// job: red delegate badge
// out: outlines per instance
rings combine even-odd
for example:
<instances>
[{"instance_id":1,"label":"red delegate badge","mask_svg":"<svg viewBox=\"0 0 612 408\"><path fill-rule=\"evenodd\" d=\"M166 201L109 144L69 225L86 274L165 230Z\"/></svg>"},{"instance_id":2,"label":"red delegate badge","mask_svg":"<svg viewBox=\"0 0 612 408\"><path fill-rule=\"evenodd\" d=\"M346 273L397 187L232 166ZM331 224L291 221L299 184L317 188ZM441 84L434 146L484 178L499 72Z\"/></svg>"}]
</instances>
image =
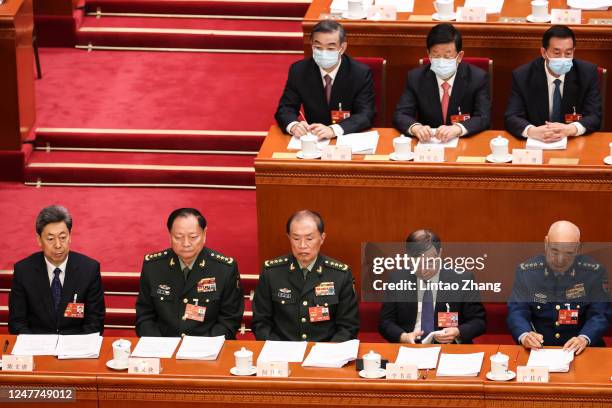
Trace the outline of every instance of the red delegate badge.
<instances>
[{"instance_id":1,"label":"red delegate badge","mask_svg":"<svg viewBox=\"0 0 612 408\"><path fill-rule=\"evenodd\" d=\"M206 307L199 306L192 304L187 304L185 309L185 313L184 316L186 320L193 320L201 322L203 322L205 317Z\"/></svg>"},{"instance_id":2,"label":"red delegate badge","mask_svg":"<svg viewBox=\"0 0 612 408\"><path fill-rule=\"evenodd\" d=\"M80 303L73 302L69 303L68 303L64 313L64 317L71 318L84 318L84 310L85 306L84 303Z\"/></svg>"},{"instance_id":3,"label":"red delegate badge","mask_svg":"<svg viewBox=\"0 0 612 408\"><path fill-rule=\"evenodd\" d=\"M309 312L310 322L315 322L326 321L330 320L329 312L329 308L327 307L318 306L314 307L309 307Z\"/></svg>"},{"instance_id":4,"label":"red delegate badge","mask_svg":"<svg viewBox=\"0 0 612 408\"><path fill-rule=\"evenodd\" d=\"M438 312L438 326L446 328L447 327L458 327L458 312Z\"/></svg>"},{"instance_id":5,"label":"red delegate badge","mask_svg":"<svg viewBox=\"0 0 612 408\"><path fill-rule=\"evenodd\" d=\"M559 310L558 319L558 323L561 325L577 325L578 323L578 318L579 314L578 310L573 309L571 310L561 309L563 310Z\"/></svg>"}]
</instances>

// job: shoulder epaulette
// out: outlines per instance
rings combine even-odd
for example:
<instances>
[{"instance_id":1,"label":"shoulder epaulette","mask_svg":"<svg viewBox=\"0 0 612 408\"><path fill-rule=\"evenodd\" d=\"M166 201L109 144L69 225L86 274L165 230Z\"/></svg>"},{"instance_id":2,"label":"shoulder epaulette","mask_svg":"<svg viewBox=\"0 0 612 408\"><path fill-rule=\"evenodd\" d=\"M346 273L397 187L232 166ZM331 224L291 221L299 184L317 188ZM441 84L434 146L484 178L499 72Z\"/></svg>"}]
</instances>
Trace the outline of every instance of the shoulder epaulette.
<instances>
[{"instance_id":1,"label":"shoulder epaulette","mask_svg":"<svg viewBox=\"0 0 612 408\"><path fill-rule=\"evenodd\" d=\"M327 259L323 262L326 267L330 267L341 271L346 271L350 268L349 267L348 265L333 259Z\"/></svg>"},{"instance_id":2,"label":"shoulder epaulette","mask_svg":"<svg viewBox=\"0 0 612 408\"><path fill-rule=\"evenodd\" d=\"M585 269L596 270L598 270L599 269L601 265L598 263L592 263L582 262L578 262L578 266Z\"/></svg>"},{"instance_id":3,"label":"shoulder epaulette","mask_svg":"<svg viewBox=\"0 0 612 408\"><path fill-rule=\"evenodd\" d=\"M289 261L289 257L287 256L282 256L268 260L265 261L264 264L265 267L273 267L283 265L288 263Z\"/></svg>"},{"instance_id":4,"label":"shoulder epaulette","mask_svg":"<svg viewBox=\"0 0 612 408\"><path fill-rule=\"evenodd\" d=\"M169 252L168 250L163 250L165 251L156 252L145 255L144 260L146 262L152 261L155 260L163 259L168 256Z\"/></svg>"},{"instance_id":5,"label":"shoulder epaulette","mask_svg":"<svg viewBox=\"0 0 612 408\"><path fill-rule=\"evenodd\" d=\"M520 268L525 271L530 270L540 270L544 268L544 262L535 262L529 261L531 262L525 262L520 264Z\"/></svg>"},{"instance_id":6,"label":"shoulder epaulette","mask_svg":"<svg viewBox=\"0 0 612 408\"><path fill-rule=\"evenodd\" d=\"M231 265L234 263L234 259L232 257L228 257L215 251L211 250L210 251L210 258L224 264Z\"/></svg>"}]
</instances>

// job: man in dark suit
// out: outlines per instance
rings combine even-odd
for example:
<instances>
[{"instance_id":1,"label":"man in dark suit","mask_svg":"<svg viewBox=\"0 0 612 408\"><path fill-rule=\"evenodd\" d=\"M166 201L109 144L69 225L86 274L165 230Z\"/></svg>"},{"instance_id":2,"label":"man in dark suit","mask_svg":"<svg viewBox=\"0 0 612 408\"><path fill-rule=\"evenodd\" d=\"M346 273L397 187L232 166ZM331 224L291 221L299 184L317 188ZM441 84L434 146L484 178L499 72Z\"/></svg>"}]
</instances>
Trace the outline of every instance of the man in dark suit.
<instances>
[{"instance_id":1,"label":"man in dark suit","mask_svg":"<svg viewBox=\"0 0 612 408\"><path fill-rule=\"evenodd\" d=\"M244 302L237 265L234 259L223 255L204 246L206 239L206 219L196 208L182 208L171 212L167 222L167 227L170 234L171 248L145 256L140 279L140 291L136 304L136 331L138 336L166 336L171 337L184 335L203 336L217 336L224 335L226 339L234 339L243 316Z\"/></svg>"},{"instance_id":2,"label":"man in dark suit","mask_svg":"<svg viewBox=\"0 0 612 408\"><path fill-rule=\"evenodd\" d=\"M464 54L460 32L451 24L445 23L437 25L431 29L427 37L427 47L430 63L412 70L408 72L404 91L398 103L393 118L394 127L403 134L417 137L421 141L427 142L433 137L445 142L456 137L467 136L489 129L491 105L487 73L477 67L462 62Z\"/></svg>"},{"instance_id":3,"label":"man in dark suit","mask_svg":"<svg viewBox=\"0 0 612 408\"><path fill-rule=\"evenodd\" d=\"M310 132L320 139L330 139L345 134L363 131L372 127L375 114L375 108L372 73L368 67L345 55L347 44L343 27L335 20L322 20L314 26L311 35L313 57L296 62L290 68L288 78L275 115L278 125L289 134L298 137L303 136ZM304 109L305 118L299 113L302 105Z\"/></svg>"},{"instance_id":4,"label":"man in dark suit","mask_svg":"<svg viewBox=\"0 0 612 408\"><path fill-rule=\"evenodd\" d=\"M460 291L438 290L434 286L443 283L451 284L456 283L463 289L463 280L473 279L471 274L459 274L451 270L439 269L422 264L413 274L409 271L399 271L395 278L404 279L415 283L416 290L411 290L403 301L384 302L382 306L379 327L380 334L390 342L415 343L425 339L430 332L443 330L443 333L433 335L433 343L471 343L474 338L484 333L486 328L485 311L477 291ZM410 257L433 260L441 255L441 242L436 234L428 230L417 230L407 237L407 252Z\"/></svg>"},{"instance_id":5,"label":"man in dark suit","mask_svg":"<svg viewBox=\"0 0 612 408\"><path fill-rule=\"evenodd\" d=\"M601 121L601 99L597 67L589 62L574 59L575 47L575 36L571 29L565 26L556 25L548 29L542 37L541 57L521 66L513 71L512 89L505 115L505 128L516 137L527 137L547 142L554 142L568 136L578 136L599 130Z\"/></svg>"},{"instance_id":6,"label":"man in dark suit","mask_svg":"<svg viewBox=\"0 0 612 408\"><path fill-rule=\"evenodd\" d=\"M105 314L104 294L101 282L100 267L98 262L86 256L70 250L72 223L72 217L64 207L54 205L41 210L36 220L37 241L43 250L15 263L11 292L9 296L9 332L13 334L73 334L102 333Z\"/></svg>"}]
</instances>

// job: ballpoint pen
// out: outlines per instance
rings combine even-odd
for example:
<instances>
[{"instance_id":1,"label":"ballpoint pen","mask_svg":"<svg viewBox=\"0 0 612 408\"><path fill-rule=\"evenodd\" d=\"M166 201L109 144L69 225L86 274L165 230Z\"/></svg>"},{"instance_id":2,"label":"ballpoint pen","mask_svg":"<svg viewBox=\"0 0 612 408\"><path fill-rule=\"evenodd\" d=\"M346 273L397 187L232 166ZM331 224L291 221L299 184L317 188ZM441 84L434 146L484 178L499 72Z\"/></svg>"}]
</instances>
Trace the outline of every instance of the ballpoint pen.
<instances>
[{"instance_id":1,"label":"ballpoint pen","mask_svg":"<svg viewBox=\"0 0 612 408\"><path fill-rule=\"evenodd\" d=\"M3 349L3 353L6 353L7 350L9 345L9 341L8 339L6 340L5 341Z\"/></svg>"}]
</instances>

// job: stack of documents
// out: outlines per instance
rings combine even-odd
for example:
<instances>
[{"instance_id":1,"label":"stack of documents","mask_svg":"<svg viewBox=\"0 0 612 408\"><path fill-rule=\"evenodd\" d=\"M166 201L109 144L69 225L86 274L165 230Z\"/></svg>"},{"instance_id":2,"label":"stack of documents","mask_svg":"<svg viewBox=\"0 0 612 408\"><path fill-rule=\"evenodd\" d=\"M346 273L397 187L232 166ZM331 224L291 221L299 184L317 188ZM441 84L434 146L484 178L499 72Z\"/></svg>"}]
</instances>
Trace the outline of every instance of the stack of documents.
<instances>
[{"instance_id":1,"label":"stack of documents","mask_svg":"<svg viewBox=\"0 0 612 408\"><path fill-rule=\"evenodd\" d=\"M131 355L133 357L156 358L171 358L181 339L180 337L141 337L138 342Z\"/></svg>"},{"instance_id":2,"label":"stack of documents","mask_svg":"<svg viewBox=\"0 0 612 408\"><path fill-rule=\"evenodd\" d=\"M416 364L418 369L436 369L438 358L441 348L440 346L435 347L413 348L401 346L399 350L395 363L397 364L401 363Z\"/></svg>"},{"instance_id":3,"label":"stack of documents","mask_svg":"<svg viewBox=\"0 0 612 408\"><path fill-rule=\"evenodd\" d=\"M612 6L612 0L567 0L567 6L575 9L590 10L608 10L609 7Z\"/></svg>"},{"instance_id":4,"label":"stack of documents","mask_svg":"<svg viewBox=\"0 0 612 408\"><path fill-rule=\"evenodd\" d=\"M446 148L455 148L458 146L459 138L457 137L453 138L447 142L443 142L439 139L434 136L434 137L431 138L429 142L424 142L418 141L420 142L416 145L424 145L433 144L440 145Z\"/></svg>"},{"instance_id":5,"label":"stack of documents","mask_svg":"<svg viewBox=\"0 0 612 408\"><path fill-rule=\"evenodd\" d=\"M316 343L312 348L310 352L301 366L308 367L338 368L342 367L349 362L355 360L357 357L359 345L359 340L352 340L340 343Z\"/></svg>"},{"instance_id":6,"label":"stack of documents","mask_svg":"<svg viewBox=\"0 0 612 408\"><path fill-rule=\"evenodd\" d=\"M273 362L302 362L303 360L307 345L307 342L276 341L267 340L258 357L257 361L258 363Z\"/></svg>"},{"instance_id":7,"label":"stack of documents","mask_svg":"<svg viewBox=\"0 0 612 408\"><path fill-rule=\"evenodd\" d=\"M39 335L23 334L18 336L12 351L12 355L48 355L57 356L62 359L98 358L103 339L98 332L85 335L59 335L55 334L47 335Z\"/></svg>"},{"instance_id":8,"label":"stack of documents","mask_svg":"<svg viewBox=\"0 0 612 408\"><path fill-rule=\"evenodd\" d=\"M352 154L375 154L376 149L379 137L378 131L370 131L366 132L347 134L338 137L337 140L336 145L341 146L351 146Z\"/></svg>"},{"instance_id":9,"label":"stack of documents","mask_svg":"<svg viewBox=\"0 0 612 408\"><path fill-rule=\"evenodd\" d=\"M81 335L62 335L58 336L58 339L56 351L58 359L78 359L91 358L96 359L99 357L100 349L102 344L103 338L99 333L91 333L93 334Z\"/></svg>"},{"instance_id":10,"label":"stack of documents","mask_svg":"<svg viewBox=\"0 0 612 408\"><path fill-rule=\"evenodd\" d=\"M216 360L221 349L225 341L225 335L214 337L184 336L180 347L176 354L176 359L203 360Z\"/></svg>"},{"instance_id":11,"label":"stack of documents","mask_svg":"<svg viewBox=\"0 0 612 408\"><path fill-rule=\"evenodd\" d=\"M534 349L536 350L531 350L527 365L529 367L548 367L549 372L569 372L570 364L574 358L574 353L569 351L565 351L562 349Z\"/></svg>"},{"instance_id":12,"label":"stack of documents","mask_svg":"<svg viewBox=\"0 0 612 408\"><path fill-rule=\"evenodd\" d=\"M527 138L526 149L557 150L565 150L567 147L567 137L564 138L556 142L548 143L544 142L531 138Z\"/></svg>"},{"instance_id":13,"label":"stack of documents","mask_svg":"<svg viewBox=\"0 0 612 408\"><path fill-rule=\"evenodd\" d=\"M301 141L299 137L292 136L289 143L287 147L287 150L301 150L302 148ZM318 141L316 145L318 150L322 150L324 146L325 146L329 145L330 141L329 139L325 139Z\"/></svg>"},{"instance_id":14,"label":"stack of documents","mask_svg":"<svg viewBox=\"0 0 612 408\"><path fill-rule=\"evenodd\" d=\"M504 0L466 0L464 6L465 7L482 7L486 8L486 14L497 14L501 13L502 7L503 9Z\"/></svg>"},{"instance_id":15,"label":"stack of documents","mask_svg":"<svg viewBox=\"0 0 612 408\"><path fill-rule=\"evenodd\" d=\"M405 12L412 13L414 6L414 0L376 0L375 3L378 6L385 6L383 5L395 6L397 12Z\"/></svg>"},{"instance_id":16,"label":"stack of documents","mask_svg":"<svg viewBox=\"0 0 612 408\"><path fill-rule=\"evenodd\" d=\"M445 376L453 376L474 377L479 375L484 357L484 352L478 352L480 353L464 354L450 354L442 353L440 359L436 375L440 377Z\"/></svg>"}]
</instances>

